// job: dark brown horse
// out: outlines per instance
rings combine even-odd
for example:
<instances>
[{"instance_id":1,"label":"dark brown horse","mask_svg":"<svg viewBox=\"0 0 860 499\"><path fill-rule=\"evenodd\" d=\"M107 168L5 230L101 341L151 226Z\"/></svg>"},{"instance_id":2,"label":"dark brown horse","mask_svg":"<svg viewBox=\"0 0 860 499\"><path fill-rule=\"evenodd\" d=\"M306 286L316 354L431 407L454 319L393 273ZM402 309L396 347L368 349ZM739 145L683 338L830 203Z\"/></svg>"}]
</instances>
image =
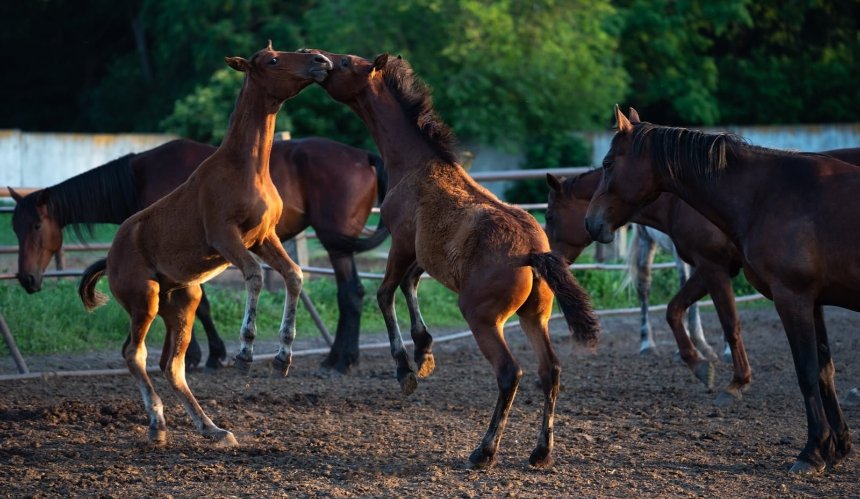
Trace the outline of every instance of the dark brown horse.
<instances>
[{"instance_id":1,"label":"dark brown horse","mask_svg":"<svg viewBox=\"0 0 860 499\"><path fill-rule=\"evenodd\" d=\"M140 388L149 417L149 441L164 443L167 429L162 404L146 372L145 336L157 313L167 326L160 366L200 433L224 445L237 445L232 433L214 425L193 396L185 380L184 355L190 339L194 314L202 294L201 284L233 264L243 273L248 294L241 334L242 345L236 357L237 364L252 362L258 298L262 285L262 271L254 253L284 277L287 293L280 331L281 345L272 364L276 374L286 375L291 362L292 344L295 334L295 313L302 282L301 269L288 257L275 230L284 206L268 170L276 115L285 101L316 80L321 81L332 66L330 60L319 54L272 51L271 43L248 60L235 56L226 59L229 66L246 74L223 143L184 183L149 207L131 216L120 226L106 259L96 262L85 271L78 292L89 310L105 300L94 287L106 270L112 293L131 316L130 339L123 350L125 359Z\"/></svg>"},{"instance_id":2,"label":"dark brown horse","mask_svg":"<svg viewBox=\"0 0 860 499\"><path fill-rule=\"evenodd\" d=\"M576 283L563 260L551 254L547 238L537 221L523 210L503 203L473 180L458 163L453 148L453 137L448 127L436 116L427 86L416 78L406 61L383 54L372 61L360 57L314 51L330 57L335 67L321 84L334 99L350 106L367 125L389 169L390 186L380 213L393 238L384 278L376 295L387 326L398 379L405 395L416 389L417 381L401 339L392 299L399 284L407 288L422 269L459 295L458 304L483 354L491 362L500 391L490 425L480 445L469 457L472 467L492 466L522 372L504 339L502 327L509 316L519 314L521 326L538 355L540 379L545 396L543 419L537 445L528 460L535 466L551 465L553 414L559 388L560 366L549 340L547 325L555 293L575 338L594 344L597 338L597 323L585 291ZM415 338L417 375L427 375L432 368L431 339L425 329Z\"/></svg>"},{"instance_id":3,"label":"dark brown horse","mask_svg":"<svg viewBox=\"0 0 860 499\"><path fill-rule=\"evenodd\" d=\"M709 388L713 386L714 365L700 353L685 330L683 320L686 309L707 294L711 295L728 344L731 348L734 373L732 381L717 397L717 404L726 404L741 397L741 392L751 381L751 371L740 333L740 325L730 280L741 270L741 259L737 249L723 232L675 195L664 193L654 202L638 211L632 219L633 222L649 226L669 235L681 257L693 267L688 278L668 305L666 317L678 346L681 358L696 376ZM546 230L553 249L572 261L594 240L586 230L584 221L588 207L601 179L602 170L594 170L562 181L548 174L547 181L551 188L546 216Z\"/></svg>"},{"instance_id":4,"label":"dark brown horse","mask_svg":"<svg viewBox=\"0 0 860 499\"><path fill-rule=\"evenodd\" d=\"M833 362L821 307L828 304L860 311L860 197L860 169L827 155L780 151L752 146L731 134L714 134L641 122L634 110L628 119L616 107L617 131L603 164L603 176L589 208L585 223L589 232L598 242L612 241L614 229L634 216L637 210L658 198L661 192L673 192L725 232L740 251L745 274L752 285L772 300L786 330L806 410L808 429L807 442L791 469L798 473L817 472L843 458L851 449L850 433L836 395Z\"/></svg>"},{"instance_id":5,"label":"dark brown horse","mask_svg":"<svg viewBox=\"0 0 860 499\"><path fill-rule=\"evenodd\" d=\"M376 199L383 200L387 180L381 157L322 137L273 142L270 164L271 177L284 202L284 208L276 230L282 241L292 238L309 226L313 227L330 257L338 288L339 317L335 341L322 366L345 372L358 361L358 346L363 288L356 269L354 253L378 246L387 236L387 230L381 225L370 238L358 238ZM63 227L70 226L78 230L78 235L94 223L121 223L130 216L166 195L187 179L197 166L215 151L215 147L180 138L139 154L131 154L73 177L63 182L22 197L9 189L17 204L11 221L19 241L18 280L29 293L40 291L43 272L63 243ZM226 358L226 349L211 318L205 292L196 313L206 332L209 344L208 369L217 369ZM200 361L201 352L193 338L185 362L194 368Z\"/></svg>"}]
</instances>

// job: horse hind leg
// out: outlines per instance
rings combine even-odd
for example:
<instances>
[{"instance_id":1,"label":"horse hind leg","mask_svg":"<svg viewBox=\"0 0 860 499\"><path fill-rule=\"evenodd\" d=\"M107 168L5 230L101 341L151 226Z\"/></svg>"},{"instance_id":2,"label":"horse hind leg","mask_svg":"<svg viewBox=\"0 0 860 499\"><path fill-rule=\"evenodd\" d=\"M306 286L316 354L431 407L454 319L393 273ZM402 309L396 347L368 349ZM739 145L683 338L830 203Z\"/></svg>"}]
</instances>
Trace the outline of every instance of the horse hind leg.
<instances>
[{"instance_id":1,"label":"horse hind leg","mask_svg":"<svg viewBox=\"0 0 860 499\"><path fill-rule=\"evenodd\" d=\"M520 322L524 332L536 354L538 359L538 371L540 382L544 395L544 405L541 425L536 446L530 455L529 462L534 467L549 467L553 464L552 452L554 445L553 433L555 408L559 392L561 368L560 363L554 352L549 338L548 327L548 320L551 310L551 296L547 296L549 306L545 307L546 313L535 315L527 315L520 312Z\"/></svg>"},{"instance_id":2,"label":"horse hind leg","mask_svg":"<svg viewBox=\"0 0 860 499\"><path fill-rule=\"evenodd\" d=\"M701 273L695 272L684 283L678 292L669 302L666 312L666 319L674 336L681 359L701 382L709 389L713 387L715 373L715 369L712 363L702 357L694 345L684 326L684 312L691 304L705 295L706 291Z\"/></svg>"},{"instance_id":3,"label":"horse hind leg","mask_svg":"<svg viewBox=\"0 0 860 499\"><path fill-rule=\"evenodd\" d=\"M160 367L166 378L199 432L206 437L213 440L220 446L234 446L239 445L231 432L217 427L205 413L188 386L185 373L184 358L191 336L191 328L196 310L202 294L202 288L198 285L174 290L168 294L162 293L159 312L166 326L165 340L160 363Z\"/></svg>"},{"instance_id":4,"label":"horse hind leg","mask_svg":"<svg viewBox=\"0 0 860 499\"><path fill-rule=\"evenodd\" d=\"M729 405L742 398L742 392L751 384L752 374L741 333L740 322L735 304L735 299L731 284L730 276L721 270L716 272L710 272L708 290L712 298L723 330L726 343L729 348L733 366L733 377L729 385L719 393L714 403L721 406Z\"/></svg>"},{"instance_id":5,"label":"horse hind leg","mask_svg":"<svg viewBox=\"0 0 860 499\"><path fill-rule=\"evenodd\" d=\"M227 357L226 347L218 332L211 315L211 308L206 293L203 292L201 300L196 311L196 315L202 324L207 337L209 352L205 366L206 371L213 371L222 367Z\"/></svg>"},{"instance_id":6,"label":"horse hind leg","mask_svg":"<svg viewBox=\"0 0 860 499\"><path fill-rule=\"evenodd\" d=\"M357 272L353 254L329 250L329 256L335 275L337 290L337 299L339 316L334 341L327 356L320 365L323 370L333 370L338 373L347 374L359 361L359 339L363 299L365 291Z\"/></svg>"},{"instance_id":7,"label":"horse hind leg","mask_svg":"<svg viewBox=\"0 0 860 499\"><path fill-rule=\"evenodd\" d=\"M163 403L156 391L146 370L147 349L145 343L145 339L159 305L159 284L153 281L147 281L144 289L134 289L128 286L112 286L112 291L117 300L129 313L131 325L129 335L123 347L122 355L130 372L136 381L146 410L149 416L148 439L153 445L162 445L166 443L167 435L167 427L163 412L164 408ZM115 281L120 276L113 277Z\"/></svg>"},{"instance_id":8,"label":"horse hind leg","mask_svg":"<svg viewBox=\"0 0 860 499\"><path fill-rule=\"evenodd\" d=\"M400 287L405 299L410 316L411 330L411 335L414 345L414 358L416 365L417 377L422 378L428 377L435 370L435 360L432 350L433 338L428 332L426 324L420 311L417 295L417 290L424 270L416 264L412 265L401 283Z\"/></svg>"}]
</instances>

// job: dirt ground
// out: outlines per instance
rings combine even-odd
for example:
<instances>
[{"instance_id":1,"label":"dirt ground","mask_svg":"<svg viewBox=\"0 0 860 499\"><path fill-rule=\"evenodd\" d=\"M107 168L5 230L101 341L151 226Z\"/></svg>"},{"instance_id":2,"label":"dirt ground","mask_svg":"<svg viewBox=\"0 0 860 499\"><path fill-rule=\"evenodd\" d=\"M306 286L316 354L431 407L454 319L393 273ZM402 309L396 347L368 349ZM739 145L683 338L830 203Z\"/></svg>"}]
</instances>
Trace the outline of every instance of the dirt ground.
<instances>
[{"instance_id":1,"label":"dirt ground","mask_svg":"<svg viewBox=\"0 0 860 499\"><path fill-rule=\"evenodd\" d=\"M233 430L241 446L219 450L194 432L191 423L160 375L153 376L164 401L171 432L166 447L154 448L146 442L146 416L130 375L83 378L55 378L0 383L0 496L225 496L424 497L704 496L743 497L803 496L844 497L860 495L860 458L855 454L818 477L795 477L786 473L805 440L805 416L787 344L775 314L769 309L743 311L744 333L754 371L753 384L742 401L728 408L715 407L711 394L673 357L674 347L664 322L654 313L662 355L644 358L637 355L638 329L635 316L603 318L604 333L596 356L579 351L563 332L563 323L554 322L554 343L564 366L555 430L555 466L549 470L532 470L526 462L536 439L543 397L536 385L534 357L517 329L507 335L525 373L494 468L483 473L466 469L467 458L486 428L496 396L495 380L471 337L435 345L437 369L408 399L400 396L387 348L363 352L361 365L351 376L331 378L317 373L321 355L297 358L287 379L270 379L264 363L255 364L248 377L226 369L214 374L192 373L189 383L207 412L218 425ZM860 382L860 362L852 355L860 349L860 314L828 308L827 323L837 364L837 385L841 395ZM29 359L33 369L101 368L122 365L114 353L73 358ZM709 309L704 314L707 335L721 348L717 319ZM860 407L844 407L849 426L860 427ZM718 367L718 384L729 381L729 366ZM2 372L11 372L5 358Z\"/></svg>"}]
</instances>

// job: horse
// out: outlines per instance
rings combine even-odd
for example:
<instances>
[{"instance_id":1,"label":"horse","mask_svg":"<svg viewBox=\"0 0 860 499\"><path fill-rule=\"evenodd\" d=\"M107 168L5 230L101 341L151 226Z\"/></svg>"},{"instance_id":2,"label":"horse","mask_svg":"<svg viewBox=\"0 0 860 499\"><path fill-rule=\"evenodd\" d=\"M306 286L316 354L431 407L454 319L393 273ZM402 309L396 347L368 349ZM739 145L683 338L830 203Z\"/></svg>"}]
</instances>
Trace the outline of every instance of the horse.
<instances>
[{"instance_id":1,"label":"horse","mask_svg":"<svg viewBox=\"0 0 860 499\"><path fill-rule=\"evenodd\" d=\"M159 366L200 433L220 445L234 446L238 443L230 431L217 427L204 412L186 383L183 357L189 343L194 314L202 295L201 284L233 264L241 271L246 284L247 296L237 363L252 362L258 298L262 285L262 271L254 253L283 276L287 291L280 331L280 348L271 365L276 375L287 375L290 366L295 327L295 311L302 283L302 272L285 251L275 230L284 206L268 170L276 115L285 101L299 93L306 86L325 77L333 63L323 55L273 51L271 43L248 60L237 56L224 58L230 67L246 74L222 143L177 189L121 223L107 257L87 267L80 281L79 294L88 311L105 302L106 297L94 290L98 280L107 272L111 292L131 317L130 334L123 351L129 369L137 381L149 416L148 439L154 444L165 444L167 428L163 413L163 405L146 372L145 336L157 313L167 328Z\"/></svg>"},{"instance_id":2,"label":"horse","mask_svg":"<svg viewBox=\"0 0 860 499\"><path fill-rule=\"evenodd\" d=\"M417 388L417 377L430 375L432 337L424 329L415 336L417 373L411 366L398 328L393 299L398 285L408 288L422 269L458 295L458 305L480 349L493 367L498 387L498 397L487 433L469 458L472 468L492 467L522 373L505 340L502 325L515 313L539 360L538 372L544 395L543 418L537 444L528 460L535 467L551 466L553 414L559 390L560 364L549 341L548 326L554 293L575 338L592 346L598 338L598 324L587 294L574 279L563 260L550 252L549 244L540 224L527 212L504 203L472 179L459 164L453 145L453 133L435 113L428 85L417 78L406 61L383 54L371 61L357 56L311 50L329 57L335 66L320 84L333 99L347 105L366 123L389 171L389 189L380 211L393 240L377 299L387 327L391 351L402 393L408 395Z\"/></svg>"},{"instance_id":3,"label":"horse","mask_svg":"<svg viewBox=\"0 0 860 499\"><path fill-rule=\"evenodd\" d=\"M381 203L386 189L387 179L381 158L372 153L324 138L308 138L273 142L269 171L285 206L276 230L281 241L292 238L309 226L314 228L331 261L338 289L339 318L334 342L323 366L345 374L357 362L361 307L364 291L356 269L354 254L377 246L389 235L381 223L369 238L358 238L376 199ZM119 223L166 195L187 179L200 163L214 153L215 147L185 139L177 139L141 153L127 155L59 183L23 196L9 188L16 205L11 221L19 243L17 279L29 294L41 290L43 272L63 244L63 228L69 226L75 229L79 238L95 223ZM197 313L207 335L210 352L205 364L208 371L220 368L228 353L211 317L208 300L204 291ZM186 364L193 369L201 360L200 348L193 337L186 355Z\"/></svg>"},{"instance_id":4,"label":"horse","mask_svg":"<svg viewBox=\"0 0 860 499\"><path fill-rule=\"evenodd\" d=\"M834 366L824 320L823 305L833 305L860 312L860 197L860 168L824 154L788 152L753 146L734 134L710 133L642 122L634 109L627 118L616 106L617 131L602 165L603 175L586 214L586 229L598 242L612 241L613 229L631 218L639 208L655 200L663 191L674 193L726 233L739 250L747 280L761 293L772 299L788 338L807 417L807 441L791 468L791 473L814 474L846 457L851 447L850 433L837 398ZM773 244L777 241L791 241L791 244Z\"/></svg>"},{"instance_id":5,"label":"horse","mask_svg":"<svg viewBox=\"0 0 860 499\"><path fill-rule=\"evenodd\" d=\"M676 196L664 192L652 203L637 211L632 220L640 226L654 228L670 236L679 257L692 266L690 275L667 305L666 317L678 346L681 359L698 379L710 390L713 386L715 374L714 364L700 352L701 348L692 335L687 334L683 321L685 310L707 294L711 295L729 348L733 366L733 379L716 397L717 405L727 405L739 399L751 381L752 374L740 332L740 324L730 280L740 272L741 262L739 252L724 233L691 207ZM561 181L548 173L547 180L550 190L546 215L546 230L552 247L572 261L594 240L586 229L584 221L589 205L601 179L601 170L593 170Z\"/></svg>"},{"instance_id":6,"label":"horse","mask_svg":"<svg viewBox=\"0 0 860 499\"><path fill-rule=\"evenodd\" d=\"M654 257L658 247L672 254L674 259L680 286L685 284L692 270L690 265L681 258L671 238L666 234L648 226L636 223L634 227L629 249L628 266L625 282L634 284L640 305L640 354L650 355L658 352L648 314L650 293L652 280L651 273ZM687 311L687 328L686 333L692 340L697 349L707 358L712 359L717 357L705 338L697 303L694 303Z\"/></svg>"}]
</instances>

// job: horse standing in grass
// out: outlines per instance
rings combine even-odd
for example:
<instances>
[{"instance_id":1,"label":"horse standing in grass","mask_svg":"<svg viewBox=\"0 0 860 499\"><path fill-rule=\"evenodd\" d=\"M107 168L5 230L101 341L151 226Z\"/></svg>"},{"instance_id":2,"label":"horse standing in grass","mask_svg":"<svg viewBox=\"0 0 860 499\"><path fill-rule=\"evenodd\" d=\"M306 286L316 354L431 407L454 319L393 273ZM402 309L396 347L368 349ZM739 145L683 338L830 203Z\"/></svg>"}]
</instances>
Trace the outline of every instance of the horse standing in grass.
<instances>
[{"instance_id":1,"label":"horse standing in grass","mask_svg":"<svg viewBox=\"0 0 860 499\"><path fill-rule=\"evenodd\" d=\"M345 374L358 361L358 342L364 290L357 273L354 254L378 246L389 234L381 224L369 238L359 238L375 201L383 199L387 183L387 177L381 158L372 153L324 138L312 137L273 143L269 167L271 176L285 206L275 230L282 241L292 238L309 226L313 227L329 257L336 277L339 315L335 340L322 366ZM176 139L139 154L129 154L52 186L21 196L10 188L10 193L16 201L12 224L19 241L18 280L29 294L41 290L43 272L63 244L63 227L72 226L82 240L82 229L90 229L94 223L121 223L132 215L165 196L187 179L199 164L215 152L216 147L184 139ZM226 358L227 351L211 317L205 291L196 312L207 335L209 350L206 369L217 369ZM200 362L202 354L194 336L186 354L186 364L193 368Z\"/></svg>"},{"instance_id":2,"label":"horse standing in grass","mask_svg":"<svg viewBox=\"0 0 860 499\"><path fill-rule=\"evenodd\" d=\"M160 366L200 433L224 445L237 445L233 433L215 426L195 399L185 380L184 354L190 340L193 318L202 293L201 284L224 270L231 263L242 271L248 293L241 333L242 345L235 361L247 364L252 360L258 298L262 285L262 271L252 252L284 276L287 292L280 332L281 345L273 364L276 374L287 375L295 329L295 310L302 282L301 270L284 251L275 229L284 207L268 171L276 115L284 102L315 81L321 81L331 67L330 59L318 54L272 51L271 43L248 60L238 57L225 58L229 66L246 74L223 143L181 186L121 224L107 258L95 263L84 272L78 292L89 310L105 300L94 289L99 278L107 271L111 291L131 317L130 338L122 352L133 375L137 380L150 418L148 439L155 443L164 443L167 431L162 404L146 372L145 336L157 313L165 321L166 333Z\"/></svg>"},{"instance_id":3,"label":"horse standing in grass","mask_svg":"<svg viewBox=\"0 0 860 499\"><path fill-rule=\"evenodd\" d=\"M481 350L492 365L500 391L490 425L482 441L468 459L474 468L492 466L522 372L505 342L502 325L513 313L519 314L521 326L538 355L540 378L545 397L542 425L537 444L528 461L535 466L551 466L553 414L559 389L560 365L549 340L547 325L555 293L574 336L585 343L596 343L598 327L586 293L573 278L563 260L549 253L549 244L540 225L527 212L504 203L471 179L458 163L453 148L453 137L448 127L435 115L428 87L416 78L406 61L383 54L372 61L355 56L313 51L328 56L335 66L321 85L335 99L351 107L369 128L389 172L389 189L380 211L393 239L385 272L377 297L388 331L398 381L404 394L410 394L417 386L416 371L412 370L397 324L393 298L398 284L408 288L422 269L458 295L458 304ZM426 376L433 370L432 339L425 329L416 331L413 315L413 335L418 376Z\"/></svg>"},{"instance_id":4,"label":"horse standing in grass","mask_svg":"<svg viewBox=\"0 0 860 499\"><path fill-rule=\"evenodd\" d=\"M757 290L772 299L786 332L806 410L807 422L807 442L790 471L797 473L816 473L844 458L851 449L850 433L837 398L834 376L835 372L823 316L823 305L835 305L860 312L860 171L853 165L822 154L794 153L751 146L732 134L714 134L641 122L633 109L628 120L616 106L617 132L603 163L603 175L586 215L586 227L593 238L604 243L613 240L613 230L633 217L639 208L657 199L661 192L671 192L684 200L727 234L740 252L746 277ZM773 244L789 240L792 244Z\"/></svg>"}]
</instances>

